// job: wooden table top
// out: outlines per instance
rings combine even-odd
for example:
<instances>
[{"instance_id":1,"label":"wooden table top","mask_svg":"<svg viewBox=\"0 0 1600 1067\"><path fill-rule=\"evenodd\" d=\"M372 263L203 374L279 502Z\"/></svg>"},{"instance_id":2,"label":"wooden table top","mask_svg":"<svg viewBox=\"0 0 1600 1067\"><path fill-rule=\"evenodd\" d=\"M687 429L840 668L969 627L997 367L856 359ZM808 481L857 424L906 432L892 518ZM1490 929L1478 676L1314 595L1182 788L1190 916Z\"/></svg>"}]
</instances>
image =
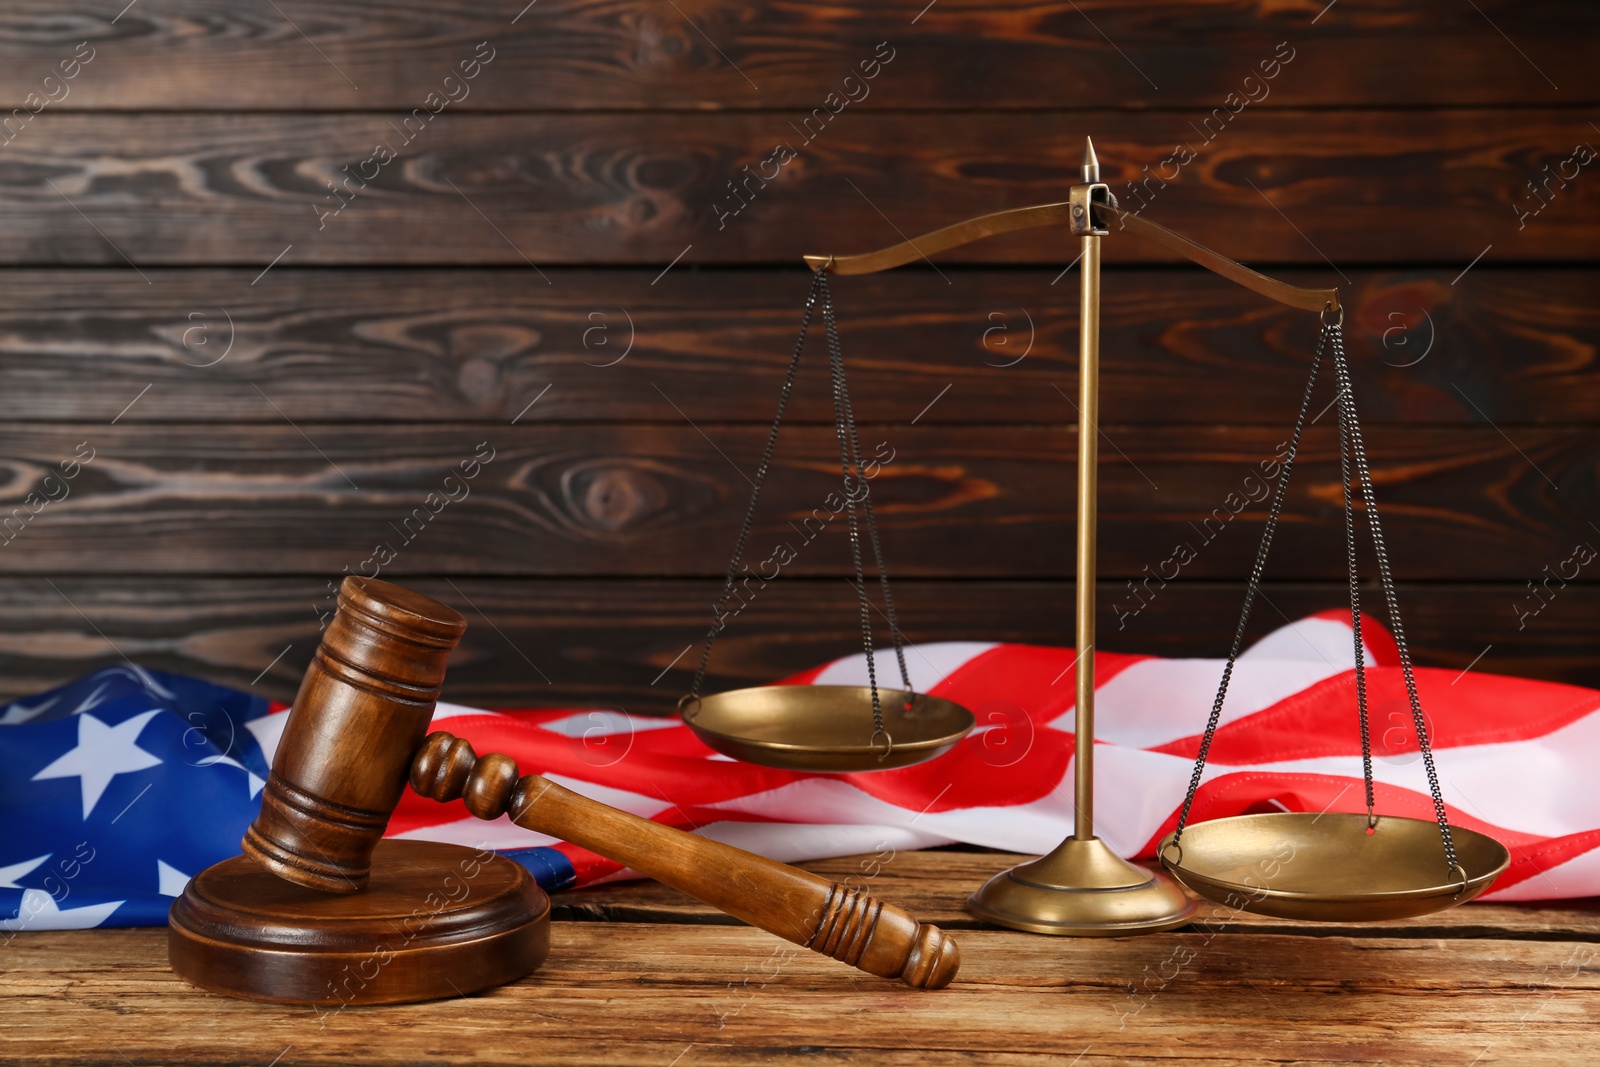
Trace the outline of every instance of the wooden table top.
<instances>
[{"instance_id":1,"label":"wooden table top","mask_svg":"<svg viewBox=\"0 0 1600 1067\"><path fill-rule=\"evenodd\" d=\"M1180 932L1116 939L1059 939L978 927L959 907L968 892L1019 857L977 852L901 853L874 874L870 861L848 858L804 865L840 881L852 875L881 897L958 934L964 966L951 988L931 993L876 979L732 921L655 882L609 886L558 895L550 958L535 976L492 992L455 1001L338 1011L273 1006L223 998L191 989L167 969L164 929L24 933L0 945L0 1062L99 1064L504 1064L633 1064L680 1067L711 1063L980 1063L1435 1064L1569 1064L1591 1055L1600 1030L1600 899L1544 907L1474 904L1420 919L1348 926L1303 924L1225 913L1202 901L1203 923Z\"/></svg>"}]
</instances>

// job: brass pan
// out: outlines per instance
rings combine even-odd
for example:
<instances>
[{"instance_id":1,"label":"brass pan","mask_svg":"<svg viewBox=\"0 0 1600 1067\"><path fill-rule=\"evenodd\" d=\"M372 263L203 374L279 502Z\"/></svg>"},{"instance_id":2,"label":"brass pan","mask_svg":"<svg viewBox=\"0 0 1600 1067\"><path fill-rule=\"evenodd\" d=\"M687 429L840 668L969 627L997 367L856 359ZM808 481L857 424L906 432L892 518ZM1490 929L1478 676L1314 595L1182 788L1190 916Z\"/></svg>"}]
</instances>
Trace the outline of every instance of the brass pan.
<instances>
[{"instance_id":1,"label":"brass pan","mask_svg":"<svg viewBox=\"0 0 1600 1067\"><path fill-rule=\"evenodd\" d=\"M680 708L683 719L701 740L717 751L741 761L788 770L843 773L893 769L920 763L948 752L971 730L976 719L968 709L945 699L893 689L878 689L885 731L874 733L870 687L832 685L754 686L695 699L686 697Z\"/></svg>"},{"instance_id":2,"label":"brass pan","mask_svg":"<svg viewBox=\"0 0 1600 1067\"><path fill-rule=\"evenodd\" d=\"M1357 922L1413 917L1449 908L1478 896L1509 866L1509 853L1502 844L1480 833L1453 826L1451 830L1459 865L1447 871L1439 826L1435 822L1399 817L1375 816L1370 835L1366 813L1295 813L1281 812L1220 819L1189 825L1179 846L1168 834L1157 851L1163 866L1192 891L1234 909L1285 918L1316 921Z\"/></svg>"}]
</instances>

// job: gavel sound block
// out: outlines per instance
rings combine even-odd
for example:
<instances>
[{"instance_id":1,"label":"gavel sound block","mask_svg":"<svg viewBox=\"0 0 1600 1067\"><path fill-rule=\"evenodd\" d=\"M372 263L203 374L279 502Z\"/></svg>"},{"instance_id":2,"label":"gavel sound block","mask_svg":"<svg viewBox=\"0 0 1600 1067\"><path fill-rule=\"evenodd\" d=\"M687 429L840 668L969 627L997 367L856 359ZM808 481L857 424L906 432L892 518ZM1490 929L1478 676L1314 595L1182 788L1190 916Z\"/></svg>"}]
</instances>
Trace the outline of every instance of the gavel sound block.
<instances>
[{"instance_id":1,"label":"gavel sound block","mask_svg":"<svg viewBox=\"0 0 1600 1067\"><path fill-rule=\"evenodd\" d=\"M782 937L867 971L928 989L948 985L959 965L958 947L941 931L871 897L786 865L593 802L538 775L521 776L509 756L477 756L466 742L439 732L425 738L449 655L466 629L463 617L442 604L389 583L351 577L342 585L338 609L308 670L280 740L258 818L246 832L243 855L210 867L192 879L170 912L169 957L175 972L198 986L230 995L289 1003L344 1004L395 1003L461 995L515 980L537 969L549 949L549 901L521 866L491 853L445 844L380 839L408 780L418 793L442 801L461 798L472 815L489 820L507 813L515 824L578 844Z\"/></svg>"}]
</instances>

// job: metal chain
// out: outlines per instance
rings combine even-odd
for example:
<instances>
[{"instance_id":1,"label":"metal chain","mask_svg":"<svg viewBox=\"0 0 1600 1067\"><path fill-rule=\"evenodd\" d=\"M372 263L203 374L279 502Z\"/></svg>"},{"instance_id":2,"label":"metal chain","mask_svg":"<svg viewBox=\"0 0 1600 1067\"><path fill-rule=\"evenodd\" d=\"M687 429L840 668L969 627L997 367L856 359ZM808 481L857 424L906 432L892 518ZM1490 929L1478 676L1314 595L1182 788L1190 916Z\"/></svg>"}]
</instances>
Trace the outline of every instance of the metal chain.
<instances>
[{"instance_id":1,"label":"metal chain","mask_svg":"<svg viewBox=\"0 0 1600 1067\"><path fill-rule=\"evenodd\" d=\"M1436 770L1427 729L1419 698L1407 640L1405 636L1363 441L1354 405L1347 360L1342 342L1342 331L1337 323L1332 328L1334 365L1341 409L1349 424L1350 440L1361 487L1367 522L1371 534L1390 626L1394 636L1414 724L1423 758L1435 814L1440 831L1449 872L1461 872L1465 881L1465 873L1458 860ZM1370 761L1367 772L1370 791Z\"/></svg>"},{"instance_id":2,"label":"metal chain","mask_svg":"<svg viewBox=\"0 0 1600 1067\"><path fill-rule=\"evenodd\" d=\"M861 451L846 380L841 349L828 285L824 278L822 289L823 313L831 365L837 368L838 390L843 402L844 426L849 436L850 456L860 481L864 513L873 560L878 573L879 583L901 679L908 701L914 693L904 655L903 636L898 624L879 535L861 456Z\"/></svg>"},{"instance_id":3,"label":"metal chain","mask_svg":"<svg viewBox=\"0 0 1600 1067\"><path fill-rule=\"evenodd\" d=\"M1336 395L1334 403L1338 406L1337 419L1349 589L1353 639L1353 652L1363 764L1365 792L1369 828L1375 827L1376 823L1370 732L1369 707L1361 616L1354 506L1352 495L1350 430L1352 420L1346 417L1346 409L1340 401L1345 387L1338 375L1336 362ZM1334 342L1337 347L1340 341L1335 336Z\"/></svg>"},{"instance_id":4,"label":"metal chain","mask_svg":"<svg viewBox=\"0 0 1600 1067\"><path fill-rule=\"evenodd\" d=\"M1352 456L1379 568L1380 583L1395 640L1449 871L1466 877L1457 857L1427 733L1378 514L1371 475L1353 399L1347 357L1343 348L1341 321L1323 324L1281 479L1274 496L1246 594L1245 602L1174 834L1173 844L1178 844L1188 820L1218 724L1226 693L1281 508L1323 352L1331 343L1338 411L1340 454L1354 644L1354 658L1359 707L1369 829L1375 824L1370 734L1354 534L1354 503L1351 490L1350 463Z\"/></svg>"},{"instance_id":5,"label":"metal chain","mask_svg":"<svg viewBox=\"0 0 1600 1067\"><path fill-rule=\"evenodd\" d=\"M822 285L822 311L830 348L830 372L845 498L850 544L859 604L862 638L870 689L874 729L872 740L886 735L876 677L869 604L866 592L855 501L851 487L851 452L846 427L845 387L842 363L835 343L832 306L825 280ZM858 480L861 490L866 493L865 480Z\"/></svg>"},{"instance_id":6,"label":"metal chain","mask_svg":"<svg viewBox=\"0 0 1600 1067\"><path fill-rule=\"evenodd\" d=\"M720 596L714 605L713 618L687 700L698 701L713 644L721 629L721 618L734 584L744 552L761 489L772 458L779 429L796 377L796 372L818 296L826 291L823 270L817 270L814 275L804 306L800 329L781 390L777 409L754 480L750 500L738 535Z\"/></svg>"},{"instance_id":7,"label":"metal chain","mask_svg":"<svg viewBox=\"0 0 1600 1067\"><path fill-rule=\"evenodd\" d=\"M872 616L867 598L867 579L861 568L861 532L856 524L856 500L850 490L851 459L856 459L856 485L861 486L862 497L867 495L867 481L859 473L859 456L853 456L845 424L849 406L846 401L845 363L839 349L834 326L834 306L825 281L822 285L822 322L827 328L827 364L834 387L834 431L838 438L838 465L845 474L845 514L850 524L850 557L856 567L856 597L861 603L861 647L867 655L867 683L872 689L872 741L877 742L878 736L888 738L888 732L883 726L883 705L878 696L878 674L876 658L872 652ZM890 741L883 755L887 755L894 742Z\"/></svg>"},{"instance_id":8,"label":"metal chain","mask_svg":"<svg viewBox=\"0 0 1600 1067\"><path fill-rule=\"evenodd\" d=\"M856 472L869 538L879 576L901 676L907 692L912 692L871 502L861 459L858 435L849 398L837 328L824 270L817 270L805 303L800 329L780 393L778 406L753 482L752 492L727 571L722 591L714 605L713 618L688 696L680 704L699 700L713 645L721 630L723 614L741 566L759 496L766 477L816 304L821 299L826 329L837 436L844 479L845 501L873 710L874 740L881 736L887 740L885 756L893 743L885 729L876 677L869 604L866 591L855 499L850 486L852 468Z\"/></svg>"},{"instance_id":9,"label":"metal chain","mask_svg":"<svg viewBox=\"0 0 1600 1067\"><path fill-rule=\"evenodd\" d=\"M1199 750L1172 843L1179 844L1203 775L1205 765L1220 719L1233 669L1242 647L1245 631L1284 500L1329 333L1325 328L1320 335L1315 349L1308 379L1279 481L1274 493L1249 581L1244 603L1220 684Z\"/></svg>"}]
</instances>

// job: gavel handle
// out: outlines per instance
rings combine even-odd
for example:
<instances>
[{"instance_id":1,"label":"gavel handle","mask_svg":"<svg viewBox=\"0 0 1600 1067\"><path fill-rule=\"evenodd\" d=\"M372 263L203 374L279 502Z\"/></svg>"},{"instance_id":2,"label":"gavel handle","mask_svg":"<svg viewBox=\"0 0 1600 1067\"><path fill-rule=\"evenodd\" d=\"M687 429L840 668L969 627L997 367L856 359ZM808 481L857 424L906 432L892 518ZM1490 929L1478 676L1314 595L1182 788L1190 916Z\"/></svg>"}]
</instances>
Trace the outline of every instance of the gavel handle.
<instances>
[{"instance_id":1,"label":"gavel handle","mask_svg":"<svg viewBox=\"0 0 1600 1067\"><path fill-rule=\"evenodd\" d=\"M898 977L915 988L943 988L959 969L959 948L944 932L862 892L737 848L644 819L582 796L535 774L520 777L514 760L498 753L477 758L469 743L442 731L431 734L414 760L409 781L418 793L441 802L461 798L472 815L489 820L508 812L517 825L574 843L689 894L726 913L790 941L882 977Z\"/></svg>"}]
</instances>

